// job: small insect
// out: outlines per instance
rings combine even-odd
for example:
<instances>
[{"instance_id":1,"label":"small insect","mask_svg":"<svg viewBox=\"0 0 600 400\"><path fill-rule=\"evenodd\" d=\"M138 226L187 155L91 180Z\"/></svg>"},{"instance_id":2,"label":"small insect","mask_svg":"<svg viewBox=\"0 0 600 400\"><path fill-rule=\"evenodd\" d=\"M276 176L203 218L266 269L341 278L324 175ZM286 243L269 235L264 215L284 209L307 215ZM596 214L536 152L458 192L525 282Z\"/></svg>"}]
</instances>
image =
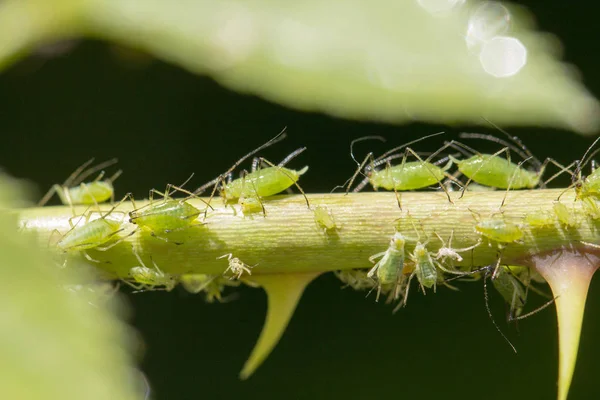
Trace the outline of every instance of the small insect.
<instances>
[{"instance_id":1,"label":"small insect","mask_svg":"<svg viewBox=\"0 0 600 400\"><path fill-rule=\"evenodd\" d=\"M107 179L102 179L105 174L103 170L92 182L83 183L84 180L95 173L107 167L116 164L118 159L112 159L97 165L97 166L86 169L94 160L94 157L75 170L62 185L54 184L39 202L37 206L44 206L52 197L56 193L64 205L92 205L104 202L108 200L114 200L114 191L113 182L122 174L121 170L117 171L114 175Z\"/></svg>"},{"instance_id":2,"label":"small insect","mask_svg":"<svg viewBox=\"0 0 600 400\"><path fill-rule=\"evenodd\" d=\"M139 291L156 290L161 290L170 291L177 285L177 280L172 275L163 273L151 257L154 269L146 267L146 266L134 247L133 252L140 265L130 269L129 274L136 283L126 281L128 284Z\"/></svg>"},{"instance_id":3,"label":"small insect","mask_svg":"<svg viewBox=\"0 0 600 400\"><path fill-rule=\"evenodd\" d=\"M544 186L559 174L544 182L540 181L548 164L551 163L564 170L564 167L553 159L547 157L543 163L529 151L518 137L512 136L490 121L485 120L492 125L506 136L512 143L503 140L490 135L475 133L463 133L459 135L460 138L488 140L503 145L502 149L493 154L482 154L471 148L457 141L449 142L445 145L452 147L469 157L463 160L458 160L451 156L449 157L457 166L460 172L469 179L463 188L467 188L471 181L487 186L502 189L507 189L507 194L510 189L531 189L540 186ZM518 164L512 163L510 155L511 150L523 159ZM533 165L534 170L528 170L521 166L528 161ZM506 153L506 158L499 157L502 153Z\"/></svg>"},{"instance_id":4,"label":"small insect","mask_svg":"<svg viewBox=\"0 0 600 400\"><path fill-rule=\"evenodd\" d=\"M594 220L596 220L600 219L600 207L599 207L597 202L594 198L590 197L585 197L587 198L582 199L582 208L585 214L589 217Z\"/></svg>"},{"instance_id":5,"label":"small insect","mask_svg":"<svg viewBox=\"0 0 600 400\"><path fill-rule=\"evenodd\" d=\"M227 258L229 264L227 268L222 275L226 275L230 270L232 275L229 279L240 279L244 273L251 275L251 268L254 268L257 264L253 266L249 266L236 257L233 257L233 253L229 253L216 258L219 259Z\"/></svg>"},{"instance_id":6,"label":"small insect","mask_svg":"<svg viewBox=\"0 0 600 400\"><path fill-rule=\"evenodd\" d=\"M600 139L599 136L586 151L580 161L575 161L575 171L571 173L572 179L572 185L569 187L575 187L576 195L577 199L584 199L590 197L597 199L600 199L600 170L596 168L593 158L599 150L591 151ZM582 170L590 161L592 170L591 174L587 176L582 176ZM568 172L568 167L564 169Z\"/></svg>"},{"instance_id":7,"label":"small insect","mask_svg":"<svg viewBox=\"0 0 600 400\"><path fill-rule=\"evenodd\" d=\"M325 233L336 230L337 228L336 222L331 211L328 207L323 205L319 205L313 210L315 222L319 228L323 230Z\"/></svg>"},{"instance_id":8,"label":"small insect","mask_svg":"<svg viewBox=\"0 0 600 400\"><path fill-rule=\"evenodd\" d=\"M226 301L226 298L222 297L222 293L226 287L236 287L240 285L242 281L228 279L220 275L194 274L184 274L180 276L180 282L185 289L189 292L195 294L202 292L205 292L205 298L208 303L212 303L216 300L220 302Z\"/></svg>"},{"instance_id":9,"label":"small insect","mask_svg":"<svg viewBox=\"0 0 600 400\"><path fill-rule=\"evenodd\" d=\"M376 264L370 270L367 275L368 278L376 277L378 286L376 301L378 301L381 291L391 287L392 297L397 298L400 294L402 288L404 261L405 256L404 249L406 240L401 233L396 232L390 240L388 248L385 252L378 253L370 257L369 261ZM379 261L375 263L378 258Z\"/></svg>"},{"instance_id":10,"label":"small insect","mask_svg":"<svg viewBox=\"0 0 600 400\"><path fill-rule=\"evenodd\" d=\"M351 156L358 166L357 170L347 183L347 194L359 173L367 176L352 190L359 193L369 182L375 190L382 188L386 190L392 190L396 193L399 207L401 208L400 200L398 195L398 191L407 191L425 188L437 184L444 190L450 202L452 201L445 185L440 181L445 178L456 180L447 173L452 164L452 160L442 167L431 161L445 148L439 149L424 160L413 150L408 146L425 139L443 134L445 132L439 132L407 143L389 150L378 158L374 158L373 153L368 153L361 164L357 161L353 153L353 147L355 143L362 140L381 137L367 137L354 140L351 144ZM392 166L390 162L397 158L402 158L402 163ZM417 161L406 161L409 155L415 157ZM380 170L375 169L385 164L384 168ZM405 150L399 154L393 154L403 149Z\"/></svg>"},{"instance_id":11,"label":"small insect","mask_svg":"<svg viewBox=\"0 0 600 400\"><path fill-rule=\"evenodd\" d=\"M480 218L477 213L471 211L473 216L477 221L474 227L475 231L490 240L496 242L500 245L509 243L520 242L524 235L524 231L520 225L506 220L504 217L493 217L482 219Z\"/></svg>"},{"instance_id":12,"label":"small insect","mask_svg":"<svg viewBox=\"0 0 600 400\"><path fill-rule=\"evenodd\" d=\"M81 252L89 261L96 262L100 262L90 257L85 250L94 249L94 250L105 251L115 246L123 241L129 236L133 235L135 231L131 232L126 236L120 238L112 243L106 244L114 239L118 234L124 230L122 219L114 219L110 216L118 206L126 199L132 195L128 193L122 200L111 208L108 212L96 219L90 221L92 214L97 213L96 211L86 212L85 215L74 217L68 220L72 228L60 238L56 245L58 249L64 252ZM72 219L78 218L77 224L73 224ZM83 225L77 226L82 219L84 220Z\"/></svg>"},{"instance_id":13,"label":"small insect","mask_svg":"<svg viewBox=\"0 0 600 400\"><path fill-rule=\"evenodd\" d=\"M447 245L446 243L437 232L434 232L442 244L442 247L440 247L435 255L435 260L440 262L440 264L444 264L450 261L451 263L456 262L462 262L463 260L462 256L458 253L460 253L472 250L479 246L481 244L481 240L475 244L471 246L464 248L456 249L452 248L452 242L453 238L454 230L452 230Z\"/></svg>"},{"instance_id":14,"label":"small insect","mask_svg":"<svg viewBox=\"0 0 600 400\"><path fill-rule=\"evenodd\" d=\"M152 236L157 238L166 242L171 242L172 240L162 235L187 229L192 227L204 225L204 223L196 221L198 216L203 212L190 204L188 200L197 196L179 186L168 184L164 193L151 188L150 195L150 202L145 206L138 208L134 205L134 210L129 213L129 222L137 225L141 228L150 232ZM190 195L183 199L174 199L170 196L177 191ZM153 197L154 193L163 196L162 201L154 202ZM173 241L173 243L180 246L183 242ZM201 199L209 207L208 203ZM188 182L191 176L183 185Z\"/></svg>"},{"instance_id":15,"label":"small insect","mask_svg":"<svg viewBox=\"0 0 600 400\"><path fill-rule=\"evenodd\" d=\"M226 204L248 202L246 206L246 212L257 211L256 202L260 203L263 214L265 210L261 199L280 193L293 185L297 187L304 197L310 210L310 204L303 190L297 182L302 175L308 170L308 165L300 170L294 170L284 167L288 162L303 152L306 148L297 149L276 165L261 157L253 159L251 172L242 171L242 177L232 180L231 177L233 172L241 163L261 150L285 138L285 129L267 142L240 159L224 173L195 190L194 194L200 194L210 187L213 187L210 199L214 197L215 193L218 189Z\"/></svg>"},{"instance_id":16,"label":"small insect","mask_svg":"<svg viewBox=\"0 0 600 400\"><path fill-rule=\"evenodd\" d=\"M541 229L554 226L556 219L556 214L543 210L541 211L537 211L526 214L524 218L524 223L528 226L533 229Z\"/></svg>"},{"instance_id":17,"label":"small insect","mask_svg":"<svg viewBox=\"0 0 600 400\"><path fill-rule=\"evenodd\" d=\"M566 205L556 200L553 204L553 210L561 225L563 225L567 228L575 228L579 225L579 221L574 210L574 209L569 210Z\"/></svg>"},{"instance_id":18,"label":"small insect","mask_svg":"<svg viewBox=\"0 0 600 400\"><path fill-rule=\"evenodd\" d=\"M368 276L368 272L361 269L354 270L347 270L335 271L336 277L342 281L346 285L342 288L350 287L355 290L372 290L379 285L377 283L375 280Z\"/></svg>"}]
</instances>

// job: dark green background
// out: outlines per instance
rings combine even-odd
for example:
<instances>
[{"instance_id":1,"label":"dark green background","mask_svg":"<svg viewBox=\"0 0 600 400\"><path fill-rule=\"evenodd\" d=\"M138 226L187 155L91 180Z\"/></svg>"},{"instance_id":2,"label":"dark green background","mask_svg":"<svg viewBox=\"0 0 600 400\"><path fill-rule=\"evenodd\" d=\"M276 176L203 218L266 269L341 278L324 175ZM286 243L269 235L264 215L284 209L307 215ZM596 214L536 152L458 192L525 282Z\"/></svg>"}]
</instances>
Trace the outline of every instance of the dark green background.
<instances>
[{"instance_id":1,"label":"dark green background","mask_svg":"<svg viewBox=\"0 0 600 400\"><path fill-rule=\"evenodd\" d=\"M340 283L330 275L319 278L308 289L286 333L272 355L248 382L238 381L237 374L254 343L262 325L266 303L261 290L242 289L236 302L206 305L202 298L181 291L127 295L132 304L132 322L144 338L147 347L142 366L152 383L155 399L237 398L242 399L376 398L554 399L557 363L557 338L554 312L547 310L520 324L520 332L504 323L504 306L494 293L490 303L498 321L518 349L516 356L503 341L486 315L481 284L463 285L460 293L441 288L436 296L413 293L409 307L392 316L390 308L349 290L340 290ZM137 198L145 197L148 189L182 181L193 171L198 185L222 172L240 156L288 126L289 139L266 152L266 156L276 161L303 144L310 148L292 166L311 165L301 182L307 192L324 192L343 182L354 170L347 151L350 139L365 135L383 135L396 145L446 127L418 124L395 126L353 122L290 110L250 96L237 95L206 79L155 60L146 65L122 61L106 44L85 42L62 56L51 59L33 56L0 75L0 112L3 144L0 150L0 162L11 174L33 180L43 192L53 183L61 181L78 165L94 155L98 161L117 156L125 173L117 182L117 192L133 191ZM556 0L549 2L529 2L542 29L558 34L566 48L566 59L579 67L587 85L598 97L600 90L597 13L579 4ZM600 331L598 291L593 283L583 330L580 356L570 399L592 399L600 396L596 378L600 371L596 338ZM510 132L521 136L538 157L552 156L565 164L580 156L594 138L551 129L510 128ZM434 140L421 144L421 150L436 149L440 142Z\"/></svg>"}]
</instances>

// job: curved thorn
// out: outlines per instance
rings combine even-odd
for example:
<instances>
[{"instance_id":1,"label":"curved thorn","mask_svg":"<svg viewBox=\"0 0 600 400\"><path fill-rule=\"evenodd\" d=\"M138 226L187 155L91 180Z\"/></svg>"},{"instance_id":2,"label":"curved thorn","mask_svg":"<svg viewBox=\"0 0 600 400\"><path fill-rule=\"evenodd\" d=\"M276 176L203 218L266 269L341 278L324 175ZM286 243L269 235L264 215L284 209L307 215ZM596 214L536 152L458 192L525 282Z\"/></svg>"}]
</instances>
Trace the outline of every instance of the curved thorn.
<instances>
[{"instance_id":1,"label":"curved thorn","mask_svg":"<svg viewBox=\"0 0 600 400\"><path fill-rule=\"evenodd\" d=\"M253 276L251 280L264 288L268 298L268 306L266 320L258 340L248 359L244 365L239 375L242 380L249 378L268 356L278 342L286 328L307 285L323 272L310 272L312 273L282 274L267 274L259 276Z\"/></svg>"}]
</instances>

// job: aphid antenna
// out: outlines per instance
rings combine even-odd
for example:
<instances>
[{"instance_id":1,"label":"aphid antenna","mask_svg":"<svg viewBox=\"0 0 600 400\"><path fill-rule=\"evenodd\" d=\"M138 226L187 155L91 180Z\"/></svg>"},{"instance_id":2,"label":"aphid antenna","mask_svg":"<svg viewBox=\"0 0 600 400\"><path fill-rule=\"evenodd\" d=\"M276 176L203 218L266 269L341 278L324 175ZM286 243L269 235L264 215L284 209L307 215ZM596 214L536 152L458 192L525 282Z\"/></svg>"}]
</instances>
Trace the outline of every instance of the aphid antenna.
<instances>
[{"instance_id":1,"label":"aphid antenna","mask_svg":"<svg viewBox=\"0 0 600 400\"><path fill-rule=\"evenodd\" d=\"M521 320L532 316L543 310L555 302L559 296L556 296L539 307L534 310L522 315L516 317L511 315L509 317L509 322Z\"/></svg>"},{"instance_id":2,"label":"aphid antenna","mask_svg":"<svg viewBox=\"0 0 600 400\"><path fill-rule=\"evenodd\" d=\"M372 135L370 136L366 136L362 137L352 140L351 144L350 145L350 156L359 167L361 163L357 161L354 155L354 144L361 141L372 140L378 140L382 142L386 142L385 138L381 136ZM368 153L372 155L372 152Z\"/></svg>"},{"instance_id":3,"label":"aphid antenna","mask_svg":"<svg viewBox=\"0 0 600 400\"><path fill-rule=\"evenodd\" d=\"M181 202L184 202L192 198L198 199L199 200L212 210L214 210L214 208L206 201L200 197L184 188L170 184L168 186L168 191L170 191L169 197L176 192L180 192L188 195L189 196L181 200ZM172 191L170 190L173 189Z\"/></svg>"},{"instance_id":4,"label":"aphid antenna","mask_svg":"<svg viewBox=\"0 0 600 400\"><path fill-rule=\"evenodd\" d=\"M492 267L492 265L485 267L484 280L484 293L485 305L488 315L496 329L501 335L504 339L509 345L516 354L517 351L513 344L512 344L508 338L502 331L496 322L491 312L489 305L489 299L487 287L487 283L488 275L490 275L490 270ZM492 278L493 280L493 273Z\"/></svg>"},{"instance_id":5,"label":"aphid antenna","mask_svg":"<svg viewBox=\"0 0 600 400\"><path fill-rule=\"evenodd\" d=\"M441 135L445 133L446 132L442 131L436 133L427 135L409 142L396 147L391 149L384 153L375 160L376 161L383 159L385 159L389 156L400 150L401 150L413 144L430 138L433 137Z\"/></svg>"},{"instance_id":6,"label":"aphid antenna","mask_svg":"<svg viewBox=\"0 0 600 400\"><path fill-rule=\"evenodd\" d=\"M528 150L526 152L520 149L514 145L504 140L488 134L474 133L468 133L464 132L459 134L460 139L478 139L491 141L500 144L505 147L509 149L517 154L523 159L527 159L532 161L535 165L537 170L541 167L542 163Z\"/></svg>"},{"instance_id":7,"label":"aphid antenna","mask_svg":"<svg viewBox=\"0 0 600 400\"><path fill-rule=\"evenodd\" d=\"M66 180L63 186L74 186L79 184L84 181L88 177L108 167L118 163L118 159L114 158L110 159L86 170L84 169L95 159L93 158L84 164L76 170L77 174L72 174L68 179L68 183ZM101 172L102 176L104 175L104 172Z\"/></svg>"},{"instance_id":8,"label":"aphid antenna","mask_svg":"<svg viewBox=\"0 0 600 400\"><path fill-rule=\"evenodd\" d=\"M131 200L133 199L132 194L130 191L129 193L125 194L125 196L117 203L112 206L110 210L103 215L101 213L101 219L106 219L110 214L114 212L114 210L118 207L128 198Z\"/></svg>"},{"instance_id":9,"label":"aphid antenna","mask_svg":"<svg viewBox=\"0 0 600 400\"><path fill-rule=\"evenodd\" d=\"M482 119L502 133L508 138L526 154L529 156L533 157L533 159L538 166L541 165L539 159L537 159L525 145L519 137L510 134L499 126L487 118L482 116ZM517 149L514 149L513 146L509 146L514 150L518 153ZM523 159L527 157L522 157Z\"/></svg>"},{"instance_id":10,"label":"aphid antenna","mask_svg":"<svg viewBox=\"0 0 600 400\"><path fill-rule=\"evenodd\" d=\"M216 178L194 190L194 193L197 194L201 193L209 187L214 186L213 191L211 195L211 200L217 188L218 183L222 181L242 163L247 159L253 156L260 151L268 147L281 141L287 137L286 131L287 127L284 127L278 134L268 141L262 145L248 153L238 160L225 172L216 177Z\"/></svg>"},{"instance_id":11,"label":"aphid antenna","mask_svg":"<svg viewBox=\"0 0 600 400\"><path fill-rule=\"evenodd\" d=\"M590 160L596 153L596 151L592 152L591 155L590 153L591 149L595 147L595 146L600 140L600 135L588 148L582 157L580 161L577 162L577 166L575 170L575 175L580 175L582 169ZM588 158L589 153L590 155Z\"/></svg>"},{"instance_id":12,"label":"aphid antenna","mask_svg":"<svg viewBox=\"0 0 600 400\"><path fill-rule=\"evenodd\" d=\"M297 149L284 158L277 166L278 167L283 167L293 159L302 153L306 150L307 150L307 147L303 147L298 149ZM265 160L261 158L261 160L263 160L264 161Z\"/></svg>"},{"instance_id":13,"label":"aphid antenna","mask_svg":"<svg viewBox=\"0 0 600 400\"><path fill-rule=\"evenodd\" d=\"M463 155L467 157L470 157L479 153L478 151L461 142L455 140L451 140L450 142L446 141L444 145L446 148L450 147L458 151Z\"/></svg>"}]
</instances>

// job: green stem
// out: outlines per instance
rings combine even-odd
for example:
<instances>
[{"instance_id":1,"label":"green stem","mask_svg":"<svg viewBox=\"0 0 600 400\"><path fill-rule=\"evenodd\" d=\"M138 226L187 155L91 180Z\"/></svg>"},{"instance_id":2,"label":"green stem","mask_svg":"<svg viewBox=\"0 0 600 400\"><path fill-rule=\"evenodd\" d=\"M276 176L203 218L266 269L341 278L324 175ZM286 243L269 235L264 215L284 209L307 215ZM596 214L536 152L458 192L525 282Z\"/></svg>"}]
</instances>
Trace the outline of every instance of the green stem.
<instances>
[{"instance_id":1,"label":"green stem","mask_svg":"<svg viewBox=\"0 0 600 400\"><path fill-rule=\"evenodd\" d=\"M531 257L542 252L569 247L579 247L588 250L580 241L597 243L598 222L586 217L570 191L560 198L581 222L577 227L568 229L556 222L555 226L541 229L532 229L523 224L523 217L529 213L542 211L553 212L553 203L563 190L550 190L511 191L499 215L499 207L505 195L504 191L468 192L461 200L458 193L452 193L453 203L442 193L411 192L401 194L402 210L400 210L394 193L322 194L309 194L310 206L325 205L330 209L339 228L333 233L326 233L316 225L312 211L308 209L302 196L277 196L265 201L266 217L261 214L244 217L239 210L235 214L231 206L224 207L220 199L213 200L214 211L209 211L205 225L191 227L182 231L170 234L183 244L179 245L152 237L149 232L140 230L109 251L88 251L94 259L108 262L93 264L113 276L126 277L130 268L139 264L132 254L132 245L136 245L142 257L151 257L164 272L175 274L188 273L222 273L228 266L226 258L216 259L224 254L231 253L253 268L253 274L296 272L313 272L372 267L368 257L386 249L391 235L397 229L408 237L428 241L428 251L436 251L442 244L434 233L439 234L446 242L453 235L452 248L464 248L476 243L483 237L474 230L476 218L485 219L492 216L523 225L524 237L522 243L508 243L501 252L503 263L529 266ZM24 209L20 211L21 224L25 229L39 232L41 241L47 245L60 237L48 238L56 230L63 234L69 229L70 207L63 206ZM462 267L481 266L495 263L500 252L498 245L483 238L483 243L471 252L463 255ZM132 207L124 203L113 215L125 215ZM135 230L136 226L126 222L124 233ZM202 208L202 202L194 198L188 202ZM81 215L87 208L79 207L74 210ZM414 242L410 242L407 251L411 251Z\"/></svg>"}]
</instances>

